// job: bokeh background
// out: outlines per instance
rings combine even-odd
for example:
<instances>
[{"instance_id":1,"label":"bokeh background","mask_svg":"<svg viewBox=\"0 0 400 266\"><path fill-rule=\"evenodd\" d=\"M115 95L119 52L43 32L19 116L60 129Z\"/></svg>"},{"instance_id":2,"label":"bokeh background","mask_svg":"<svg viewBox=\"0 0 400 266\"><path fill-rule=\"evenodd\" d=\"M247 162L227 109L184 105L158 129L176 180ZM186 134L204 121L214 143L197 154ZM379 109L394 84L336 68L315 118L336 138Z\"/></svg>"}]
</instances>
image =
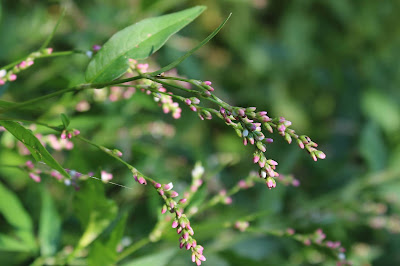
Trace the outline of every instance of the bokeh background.
<instances>
[{"instance_id":1,"label":"bokeh background","mask_svg":"<svg viewBox=\"0 0 400 266\"><path fill-rule=\"evenodd\" d=\"M209 7L198 19L170 39L166 45L149 60L151 67L164 66L193 47L210 33L232 12L231 19L217 36L177 68L179 75L213 82L216 95L237 106L255 106L260 110L267 110L272 117L283 116L293 122L293 128L299 133L309 135L327 155L326 159L315 162L294 144L288 145L277 134L267 153L279 163L278 173L294 175L302 184L298 187L287 187L278 183L277 189L269 190L261 184L234 196L232 205L215 207L192 220L198 241L204 243L207 262L203 265L329 265L335 261L321 250L306 246L290 239L270 236L262 233L241 233L223 227L224 222L263 212L251 225L255 228L295 228L298 233L310 233L321 227L330 239L340 241L347 250L347 258L355 265L400 265L400 207L400 30L400 1L362 1L328 0L324 1L244 0L196 1L192 0L80 1L22 1L2 1L0 5L0 65L5 65L35 51L50 33L61 12L61 6L66 7L67 13L51 44L55 51L78 49L89 51L94 44L103 44L113 33L141 19L175 11L201 4ZM128 100L110 101L108 92L86 92L50 100L26 112L11 114L17 117L59 123L59 113L70 115L72 126L80 129L83 135L102 145L119 148L130 163L161 182L172 182L182 191L190 182L190 173L196 161L201 161L206 171L206 189L201 193L214 195L221 189L231 187L257 167L252 164L252 149L244 146L234 132L220 120L202 121L184 105L182 118L176 121L166 114L147 96L138 92ZM117 202L119 213L129 213L125 234L134 242L148 235L157 220L160 204L153 190L137 186L124 167L95 149L77 142L72 150L53 153L63 166L85 172L103 169L114 173L114 181L134 188L130 190L106 186L107 197ZM48 178L40 184L33 183L24 172L4 167L0 169L0 181L16 194L29 214L37 232L42 206L39 195L50 194L62 220L58 248L76 244L82 230L72 208L76 192ZM19 75L16 81L0 87L0 96L2 100L23 101L83 82L88 58L80 54L69 57L37 60L33 66ZM161 258L158 265L191 265L189 252L178 250L176 235L170 233L160 242L148 245L134 253L126 262L142 256ZM0 132L0 164L22 164L30 157L21 155L11 137ZM0 259L11 264L28 265L36 256L22 252L2 250L0 242ZM0 213L0 232L6 233L12 230ZM89 104L90 108L75 108L82 101ZM37 132L47 134L46 129L38 128Z\"/></svg>"}]
</instances>

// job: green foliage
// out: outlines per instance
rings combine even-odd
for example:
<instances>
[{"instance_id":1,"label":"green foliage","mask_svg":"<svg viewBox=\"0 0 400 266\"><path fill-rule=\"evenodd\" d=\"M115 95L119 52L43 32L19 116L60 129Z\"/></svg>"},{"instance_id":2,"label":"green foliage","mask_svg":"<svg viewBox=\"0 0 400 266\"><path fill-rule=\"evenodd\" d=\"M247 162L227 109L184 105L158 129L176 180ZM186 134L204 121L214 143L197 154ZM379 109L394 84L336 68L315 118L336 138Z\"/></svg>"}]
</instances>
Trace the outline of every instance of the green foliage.
<instances>
[{"instance_id":1,"label":"green foliage","mask_svg":"<svg viewBox=\"0 0 400 266\"><path fill-rule=\"evenodd\" d=\"M158 17L147 19L130 26L118 32L109 39L98 53L93 58L90 62L86 71L86 81L96 83L110 81L122 76L128 69L129 65L128 58L138 60L145 59L162 47L169 38L172 35L184 27L198 16L205 10L205 6L198 6L186 10Z\"/></svg>"},{"instance_id":2,"label":"green foliage","mask_svg":"<svg viewBox=\"0 0 400 266\"><path fill-rule=\"evenodd\" d=\"M37 162L43 162L59 172L66 177L69 178L68 173L64 169L51 155L43 146L39 140L28 130L16 122L2 120L0 124L7 129L7 131L14 135L17 139L23 143L30 152Z\"/></svg>"},{"instance_id":3,"label":"green foliage","mask_svg":"<svg viewBox=\"0 0 400 266\"><path fill-rule=\"evenodd\" d=\"M195 0L107 1L75 1L67 7L65 15L49 44L55 52L74 51L70 56L39 57L30 68L18 73L16 81L0 86L0 119L26 119L22 126L13 124L10 131L29 132L32 146L39 147L39 138L59 166L45 163L58 171L60 166L85 173L101 169L114 174L112 181L130 188L123 188L91 178L71 179L79 190L66 186L42 170L42 183L38 184L29 179L25 163L29 158L10 132L0 132L0 261L5 265L49 265L53 264L90 265L112 264L131 265L191 265L189 253L178 249L176 232L171 227L170 214L160 215L163 202L150 183L144 187L133 180L131 171L117 159L73 137L74 150L54 149L46 138L50 133L58 137L62 133L40 125L33 127L29 121L41 121L52 125L79 129L84 137L99 145L122 151L122 159L162 184L172 182L180 198L191 185L190 173L196 161L201 161L205 169L203 183L184 211L202 209L189 217L198 242L205 246L206 265L335 265L337 257L328 250L316 245L305 246L302 241L283 233L291 227L300 235L310 234L321 227L329 240L340 241L346 249L346 257L355 265L399 265L398 250L399 239L400 149L399 120L400 52L399 3L395 1L348 1L344 0L312 1L200 1L208 10L191 25L178 24L174 35L159 33L160 38L144 42L143 58L158 50L146 60L153 74L167 70L161 68L188 54L192 54L176 67L179 76L202 80L211 80L217 96L236 106L256 106L272 117L283 116L292 121L295 130L313 137L328 157L325 161L314 163L294 145L288 146L280 136L272 135L275 143L267 148L267 154L279 161L279 172L287 177L292 174L301 182L299 187L284 186L284 182L278 182L275 189L269 190L255 181L255 186L232 195L232 206L217 201L203 208L223 190L229 191L256 168L251 162L252 150L244 146L234 132L218 119L203 122L182 103L182 117L176 121L164 115L152 98L138 89L131 97L123 98L124 88L81 89L8 112L3 111L22 102L91 81L109 81L121 76L127 70L127 61L123 53L138 53L132 45L120 50L123 41L112 45L110 37L124 27L128 30L142 20L153 21L156 17L186 9L191 10L190 22L203 11ZM39 49L51 34L64 9L57 2L35 1L1 1L0 26L0 66L6 66ZM196 46L231 13L232 17L215 38L200 49ZM107 69L100 56L108 45L119 64L117 69ZM95 44L102 45L107 39L107 43L90 61L85 54ZM249 229L243 232L233 229L237 220L250 222ZM148 234L155 234L156 243L150 242ZM152 45L163 45L162 49L152 49ZM166 88L175 94L179 92L172 87ZM60 118L62 112L68 119ZM166 76L177 76L171 72Z\"/></svg>"}]
</instances>

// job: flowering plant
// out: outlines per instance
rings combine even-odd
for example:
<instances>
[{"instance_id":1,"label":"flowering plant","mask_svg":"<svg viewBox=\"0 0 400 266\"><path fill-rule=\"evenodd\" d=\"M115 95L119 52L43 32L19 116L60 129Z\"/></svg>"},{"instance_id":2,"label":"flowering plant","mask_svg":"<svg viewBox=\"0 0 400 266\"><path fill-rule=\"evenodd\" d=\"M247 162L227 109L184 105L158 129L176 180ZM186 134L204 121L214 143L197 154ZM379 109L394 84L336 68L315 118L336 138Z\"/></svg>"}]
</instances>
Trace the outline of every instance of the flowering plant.
<instances>
[{"instance_id":1,"label":"flowering plant","mask_svg":"<svg viewBox=\"0 0 400 266\"><path fill-rule=\"evenodd\" d=\"M277 161L270 157L267 151L274 141L274 132L290 144L294 142L314 160L325 159L325 154L317 149L318 145L307 136L296 133L290 121L281 116L273 118L264 110L259 110L255 107L244 107L231 105L218 96L218 88L212 82L178 76L174 69L216 35L226 23L229 17L205 39L185 54L166 66L159 68L148 57L161 48L170 37L196 18L206 9L201 5L183 11L143 20L116 33L103 45L94 45L90 51L58 51L48 47L60 22L39 50L0 69L0 86L6 86L18 80L17 76L43 58L84 54L90 58L85 75L85 82L20 102L0 101L0 127L8 148L16 148L21 156L32 156L36 163L29 157L25 163L13 166L23 171L35 182L40 183L48 176L55 177L48 185L57 182L76 189L74 211L84 229L77 243L60 250L53 242L49 230L40 235L41 246L35 243L30 222L26 230L19 232L21 239L12 244L28 249L33 255L40 248L41 255L37 256L33 264L73 264L82 262L94 265L101 258L112 264L122 261L149 242L158 242L167 232L167 225L175 229L179 237L179 248L190 250L192 261L198 265L205 261L207 252L197 239L196 226L190 219L219 204L230 205L233 201L232 197L240 191L253 187L259 181L264 182L268 189L279 189L279 184L299 186L299 181L292 176L279 174ZM133 165L131 157L121 150L107 147L101 141L89 139L90 131L85 130L85 126L80 127L78 123L71 127L74 116L89 110L91 103L114 103L118 101L129 100L135 97L150 97L166 114L170 113L174 119L180 119L184 112L195 112L201 120L216 119L232 129L253 154L252 160L258 169L239 181L231 189L220 188L212 198L199 200L207 170L199 162L193 167L191 184L187 188L174 190L174 180L159 179L149 171ZM172 216L159 217L149 236L133 244L123 236L127 215L118 215L117 203L108 199L104 193L104 185L108 184L129 189L133 188L120 184L118 177L121 173L104 169L101 164L94 166L100 170L78 171L74 163L70 163L70 169L65 168L56 156L58 152L78 152L84 143L92 146L118 162L129 170L131 179L139 185L153 187L161 201L159 208L164 216L168 211ZM290 228L284 231L254 229L250 224L256 217L242 217L223 226L237 229L242 232L255 232L290 237L307 245L315 245L329 249L342 266L347 264L341 242L325 241L325 233L320 228L313 234L297 234ZM31 119L26 110L48 100L70 94L76 96L73 108L66 107L61 111L49 110L48 118L41 113L40 119ZM173 135L173 127L163 122L153 122L147 126L149 132L162 138ZM55 223L57 228L62 225L49 216L58 217L49 196L44 196L43 204L49 210L44 210L44 223ZM10 191L1 185L2 191L22 214L23 211ZM146 135L146 127L140 127L136 132ZM8 221L12 222L12 216L5 211ZM107 249L107 254L98 255ZM41 132L37 127L46 128ZM92 179L100 179L101 183ZM122 145L124 150L130 150Z\"/></svg>"}]
</instances>

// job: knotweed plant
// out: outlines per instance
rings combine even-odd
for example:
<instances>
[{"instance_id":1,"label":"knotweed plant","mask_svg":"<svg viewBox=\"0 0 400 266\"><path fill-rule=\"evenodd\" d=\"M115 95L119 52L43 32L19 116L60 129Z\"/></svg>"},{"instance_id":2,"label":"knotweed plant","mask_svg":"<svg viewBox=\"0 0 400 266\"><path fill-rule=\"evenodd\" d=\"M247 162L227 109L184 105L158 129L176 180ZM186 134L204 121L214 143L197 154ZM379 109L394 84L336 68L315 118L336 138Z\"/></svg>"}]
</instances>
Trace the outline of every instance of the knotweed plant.
<instances>
[{"instance_id":1,"label":"knotweed plant","mask_svg":"<svg viewBox=\"0 0 400 266\"><path fill-rule=\"evenodd\" d=\"M290 144L294 142L311 156L312 160L325 159L325 154L317 149L318 145L307 136L299 134L292 128L292 122L281 116L273 117L265 110L260 110L254 107L233 106L214 94L219 89L210 81L180 77L173 69L217 34L227 21L229 17L210 35L185 55L161 69L156 69L145 60L163 46L167 39L196 18L206 9L202 6L197 6L186 10L158 17L146 19L117 32L103 45L96 44L90 51L54 51L48 46L57 27L39 50L23 58L0 69L0 86L12 82L37 60L46 57L68 56L78 53L82 53L91 58L86 70L86 83L56 91L21 103L0 100L0 123L2 132L6 131L14 136L17 142L9 142L8 148L17 147L20 154L27 157L25 165L15 166L26 172L33 181L40 182L46 176L51 176L56 181L72 187L84 196L90 188L80 189L85 183L96 182L92 178L101 180L105 184L114 184L115 174L106 169L85 173L63 167L48 150L65 150L78 149L82 142L89 144L110 156L129 169L133 179L137 184L154 191L161 199L160 211L164 218L160 218L148 238L135 244L122 237L122 233L114 233L107 244L114 247L111 264L119 262L147 243L159 241L170 226L176 230L179 248L190 250L192 262L199 265L206 260L207 251L196 239L196 225L191 223L191 218L218 204L233 204L232 196L242 190L251 188L261 181L270 189L279 189L277 181L284 185L299 186L299 181L291 176L280 174L277 161L270 157L268 150L276 137L280 137ZM30 121L23 116L25 109L50 98L55 98L66 93L83 94L100 102L108 98L111 103L141 94L147 95L159 105L163 113L170 114L174 119L178 119L186 112L195 112L201 120L216 119L230 127L237 135L239 140L253 152L252 162L257 165L252 173L246 178L239 181L230 189L223 189L200 206L188 205L204 182L203 177L205 170L201 164L196 164L192 173L192 184L180 194L175 190L172 179L167 183L158 182L156 176L150 177L124 159L124 155L120 150L104 147L80 133L82 129L70 127L70 117L60 112L61 121L60 125L51 125L43 121ZM78 244L72 249L61 250L52 257L54 263L73 264L86 257L89 246L113 220L101 220L101 214L89 217L89 225ZM285 232L268 231L264 233L290 237L309 245L313 244L327 247L335 252L339 263L345 265L344 249L339 242L324 241L325 235L320 229L310 235L297 235L292 228ZM244 217L228 225L242 232L252 231L251 219ZM163 122L153 122L148 128L159 128L158 133L167 136L174 134L173 129ZM90 109L90 104L85 98L75 105L76 112L84 112ZM35 132L37 125L45 127L54 132L43 135ZM94 208L106 208L108 213L115 215L116 205L98 206ZM35 263L52 263L45 257L39 257ZM124 219L116 224L117 231L124 227ZM146 129L141 127L139 131L143 134ZM32 162L31 155L37 162ZM112 242L113 237L119 240ZM48 166L45 170L40 166Z\"/></svg>"}]
</instances>

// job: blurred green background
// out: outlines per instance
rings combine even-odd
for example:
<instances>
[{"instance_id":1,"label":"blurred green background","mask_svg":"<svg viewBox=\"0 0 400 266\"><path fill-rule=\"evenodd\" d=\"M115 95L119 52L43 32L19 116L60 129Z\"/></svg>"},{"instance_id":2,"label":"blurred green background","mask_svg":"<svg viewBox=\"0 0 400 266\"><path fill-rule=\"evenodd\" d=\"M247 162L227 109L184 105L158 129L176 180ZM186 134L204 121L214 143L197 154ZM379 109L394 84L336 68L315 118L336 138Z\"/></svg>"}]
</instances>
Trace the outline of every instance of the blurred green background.
<instances>
[{"instance_id":1,"label":"blurred green background","mask_svg":"<svg viewBox=\"0 0 400 266\"><path fill-rule=\"evenodd\" d=\"M1 1L0 10L0 66L5 65L35 51L51 32L64 5L68 11L51 44L55 51L78 49L89 51L94 44L103 44L113 33L141 19L175 11L201 4L209 7L200 17L172 38L150 61L153 67L166 65L193 47L215 29L229 13L233 13L228 23L215 38L177 68L179 75L213 82L215 94L235 106L256 106L260 110L267 110L272 117L283 116L294 123L292 127L299 133L309 135L326 154L327 158L316 163L293 144L288 146L276 133L267 154L279 162L278 173L293 174L302 184L297 188L280 185L270 191L262 184L234 196L232 205L215 207L192 221L198 241L204 244L207 261L203 265L329 265L335 262L322 252L289 239L273 237L264 234L242 233L223 228L222 224L264 210L264 215L250 224L256 228L294 228L301 233L310 233L321 227L329 239L341 241L354 265L400 265L400 215L400 89L400 1L366 1L328 0L324 1L244 0L196 1L192 0L80 1ZM72 127L79 128L83 135L100 144L120 149L128 161L159 182L174 182L179 193L190 183L190 172L196 161L201 161L206 169L207 191L212 195L222 189L231 187L257 167L252 164L252 149L244 146L234 132L220 120L202 121L184 105L182 119L176 120L164 114L150 98L138 92L129 99L112 102L102 93L85 92L77 95L64 95L58 102L55 98L15 117L59 123L59 112L70 115ZM107 186L106 196L115 201L121 213L129 213L125 234L135 241L147 236L156 222L161 204L153 191L134 184L131 174L124 167L97 150L77 142L73 150L53 153L63 166L85 172L103 169L113 173L115 182L130 186L133 190ZM76 244L82 230L72 208L76 192L48 178L41 184L33 183L23 171L0 167L0 181L17 195L33 221L33 231L37 232L43 204L39 195L48 193L53 200L62 222L58 248ZM31 68L19 74L16 81L0 87L1 100L23 101L83 82L85 68L89 60L84 54L70 57L37 60ZM191 265L189 253L178 249L177 236L171 233L163 241L148 245L126 260L148 255L161 258L159 265ZM10 136L0 133L0 164L23 164L28 158L17 153ZM2 250L0 242L0 259L11 264L25 265L33 261L34 255L22 252ZM90 110L79 112L75 107L81 100L90 103ZM0 215L0 233L11 230L4 216ZM38 128L37 132L45 134L50 130Z\"/></svg>"}]
</instances>

